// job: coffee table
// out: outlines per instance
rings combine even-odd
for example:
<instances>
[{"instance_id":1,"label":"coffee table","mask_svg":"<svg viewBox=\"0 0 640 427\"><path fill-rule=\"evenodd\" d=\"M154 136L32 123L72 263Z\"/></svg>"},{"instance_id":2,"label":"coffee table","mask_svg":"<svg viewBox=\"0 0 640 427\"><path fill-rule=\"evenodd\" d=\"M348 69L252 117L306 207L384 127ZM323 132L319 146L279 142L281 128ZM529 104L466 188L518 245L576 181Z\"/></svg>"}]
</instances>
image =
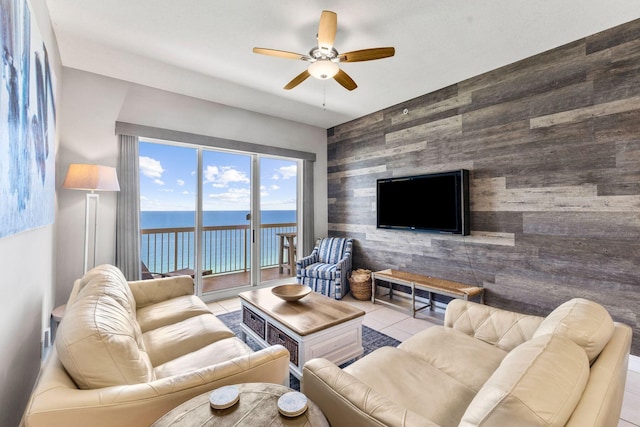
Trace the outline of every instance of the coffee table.
<instances>
[{"instance_id":1,"label":"coffee table","mask_svg":"<svg viewBox=\"0 0 640 427\"><path fill-rule=\"evenodd\" d=\"M328 427L329 425L321 410L312 401L308 400L308 409L301 415L290 418L280 415L277 406L278 398L284 394L293 390L281 385L262 383L246 383L237 385L240 393L239 401L228 409L211 409L209 402L210 391L190 399L169 412L155 422L151 427L157 427L226 426L295 426Z\"/></svg>"},{"instance_id":2,"label":"coffee table","mask_svg":"<svg viewBox=\"0 0 640 427\"><path fill-rule=\"evenodd\" d=\"M295 302L287 302L273 295L270 288L247 291L239 294L242 308L241 338L246 341L248 335L263 347L281 343L290 353L290 372L300 380L302 373L302 369L307 360L314 358L325 358L338 365L355 358L359 358L363 354L362 337L362 323L365 312L345 302L336 300L314 292Z\"/></svg>"}]
</instances>

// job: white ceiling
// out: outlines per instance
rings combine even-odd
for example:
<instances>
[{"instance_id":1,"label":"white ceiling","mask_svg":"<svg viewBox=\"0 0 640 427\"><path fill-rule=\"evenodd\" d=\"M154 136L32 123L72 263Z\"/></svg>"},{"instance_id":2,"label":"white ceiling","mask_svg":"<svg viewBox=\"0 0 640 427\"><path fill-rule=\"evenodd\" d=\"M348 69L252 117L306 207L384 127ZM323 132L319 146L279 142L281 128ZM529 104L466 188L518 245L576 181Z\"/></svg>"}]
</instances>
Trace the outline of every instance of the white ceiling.
<instances>
[{"instance_id":1,"label":"white ceiling","mask_svg":"<svg viewBox=\"0 0 640 427\"><path fill-rule=\"evenodd\" d=\"M630 0L320 0L46 0L64 66L74 68L320 127L328 128L382 109L505 65L640 17L640 0ZM396 49L395 57L375 61L341 64L341 68L355 80L359 87L350 93L333 80L323 81L310 78L289 92L281 88L308 66L306 62L252 54L252 47L264 47L306 54L317 43L315 38L320 14L325 9L338 13L338 26L335 47L340 52L393 45Z\"/></svg>"}]
</instances>

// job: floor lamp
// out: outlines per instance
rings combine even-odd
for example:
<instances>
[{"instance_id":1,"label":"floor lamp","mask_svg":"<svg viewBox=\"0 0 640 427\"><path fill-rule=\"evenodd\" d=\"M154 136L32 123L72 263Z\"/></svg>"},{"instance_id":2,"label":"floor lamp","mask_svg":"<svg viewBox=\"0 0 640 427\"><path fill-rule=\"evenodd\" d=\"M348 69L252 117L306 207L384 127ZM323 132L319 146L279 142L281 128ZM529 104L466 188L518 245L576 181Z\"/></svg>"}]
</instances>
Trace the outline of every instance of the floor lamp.
<instances>
[{"instance_id":1,"label":"floor lamp","mask_svg":"<svg viewBox=\"0 0 640 427\"><path fill-rule=\"evenodd\" d=\"M84 258L84 274L91 267L95 266L97 250L98 211L99 195L94 191L119 191L120 189L115 168L91 164L70 164L65 180L63 184L63 188L68 189L90 191L86 194L85 215ZM91 252L93 256L91 266L89 264L89 255Z\"/></svg>"}]
</instances>

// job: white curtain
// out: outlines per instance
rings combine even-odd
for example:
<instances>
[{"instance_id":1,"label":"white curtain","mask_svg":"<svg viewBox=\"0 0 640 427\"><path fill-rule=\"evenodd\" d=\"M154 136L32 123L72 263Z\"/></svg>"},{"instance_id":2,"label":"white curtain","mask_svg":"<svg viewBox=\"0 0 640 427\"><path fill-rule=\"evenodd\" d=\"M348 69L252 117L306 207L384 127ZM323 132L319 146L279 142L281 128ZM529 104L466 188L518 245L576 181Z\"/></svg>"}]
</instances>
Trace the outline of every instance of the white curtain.
<instances>
[{"instance_id":1,"label":"white curtain","mask_svg":"<svg viewBox=\"0 0 640 427\"><path fill-rule=\"evenodd\" d=\"M119 135L118 174L121 188L117 198L116 249L116 266L120 268L127 280L141 280L140 233L140 218L139 167L139 152L138 137L127 135Z\"/></svg>"}]
</instances>

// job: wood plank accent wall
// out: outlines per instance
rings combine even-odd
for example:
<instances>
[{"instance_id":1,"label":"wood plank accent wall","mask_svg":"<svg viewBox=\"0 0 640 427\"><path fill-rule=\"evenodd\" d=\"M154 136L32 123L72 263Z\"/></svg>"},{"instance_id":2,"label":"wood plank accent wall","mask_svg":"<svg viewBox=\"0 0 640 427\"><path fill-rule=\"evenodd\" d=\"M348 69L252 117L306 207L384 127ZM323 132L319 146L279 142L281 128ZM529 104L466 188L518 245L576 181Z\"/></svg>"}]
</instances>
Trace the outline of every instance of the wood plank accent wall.
<instances>
[{"instance_id":1,"label":"wood plank accent wall","mask_svg":"<svg viewBox=\"0 0 640 427\"><path fill-rule=\"evenodd\" d=\"M573 296L588 298L603 304L615 319L634 327L632 353L640 356L640 19L411 100L328 130L328 167L329 235L354 237L354 267L374 269L394 268L486 287L486 304L543 316ZM466 237L417 232L376 229L375 179L458 169L470 169L471 235ZM426 201L415 200L416 210Z\"/></svg>"}]
</instances>

